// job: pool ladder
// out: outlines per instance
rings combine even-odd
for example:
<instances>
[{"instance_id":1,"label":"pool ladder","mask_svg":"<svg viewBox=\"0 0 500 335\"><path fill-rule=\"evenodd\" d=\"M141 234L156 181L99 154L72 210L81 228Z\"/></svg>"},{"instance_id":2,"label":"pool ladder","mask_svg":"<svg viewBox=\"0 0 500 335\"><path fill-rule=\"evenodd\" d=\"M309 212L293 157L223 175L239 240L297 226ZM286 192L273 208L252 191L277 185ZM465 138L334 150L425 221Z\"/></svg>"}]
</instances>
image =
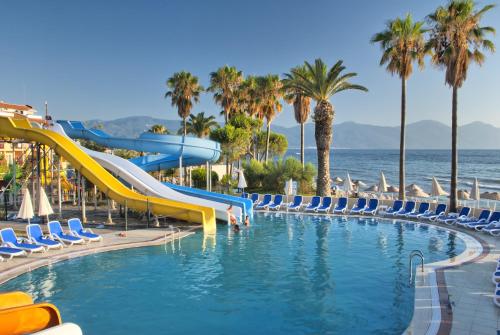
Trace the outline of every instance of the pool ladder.
<instances>
[{"instance_id":1,"label":"pool ladder","mask_svg":"<svg viewBox=\"0 0 500 335\"><path fill-rule=\"evenodd\" d=\"M178 241L178 249L180 252L181 246L181 240L180 236L181 230L177 227L172 226L174 225L169 225L169 231L171 232L170 235L165 234L164 240L165 242L164 247L165 245L165 251L167 251L167 243L170 241L170 243L172 247L172 252L175 252L175 234L178 233L177 239ZM168 238L166 237L170 236L170 240L166 239Z\"/></svg>"},{"instance_id":2,"label":"pool ladder","mask_svg":"<svg viewBox=\"0 0 500 335\"><path fill-rule=\"evenodd\" d=\"M413 263L413 258L416 256L420 258L421 260L421 272L424 272L424 258L423 254L421 250L412 250L409 256L409 284L411 285L413 281L413 275L412 271Z\"/></svg>"}]
</instances>

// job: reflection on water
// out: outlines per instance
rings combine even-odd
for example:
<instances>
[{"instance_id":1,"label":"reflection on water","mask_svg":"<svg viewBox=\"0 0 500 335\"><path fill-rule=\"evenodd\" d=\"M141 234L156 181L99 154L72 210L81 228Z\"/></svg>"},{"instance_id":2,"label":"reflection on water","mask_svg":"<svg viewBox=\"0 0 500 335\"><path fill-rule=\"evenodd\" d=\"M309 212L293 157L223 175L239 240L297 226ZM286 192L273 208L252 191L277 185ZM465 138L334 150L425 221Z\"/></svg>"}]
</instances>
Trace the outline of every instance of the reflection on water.
<instances>
[{"instance_id":1,"label":"reflection on water","mask_svg":"<svg viewBox=\"0 0 500 335\"><path fill-rule=\"evenodd\" d=\"M217 236L208 236L200 233L182 240L182 249L176 245L133 249L90 256L61 263L34 271L7 283L0 290L26 290L39 301L44 300L56 303L61 310L64 320L82 325L86 334L135 334L148 333L197 334L201 332L215 334L269 334L400 334L410 322L413 308L413 288L408 286L408 256L412 249L422 249L427 263L458 255L464 248L463 242L445 230L397 221L381 221L371 218L352 218L315 215L265 213L256 215L251 227L244 227L237 233L225 225L219 226ZM129 316L133 322L123 322L123 315Z\"/></svg>"}]
</instances>

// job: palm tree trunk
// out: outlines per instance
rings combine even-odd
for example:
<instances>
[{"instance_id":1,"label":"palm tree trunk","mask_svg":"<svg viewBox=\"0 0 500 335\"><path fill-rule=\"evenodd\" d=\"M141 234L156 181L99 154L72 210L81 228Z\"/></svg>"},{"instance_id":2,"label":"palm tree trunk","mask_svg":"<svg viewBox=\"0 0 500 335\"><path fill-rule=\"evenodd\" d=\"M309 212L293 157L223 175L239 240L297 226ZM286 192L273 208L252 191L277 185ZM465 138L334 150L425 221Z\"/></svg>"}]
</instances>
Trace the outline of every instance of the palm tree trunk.
<instances>
[{"instance_id":1,"label":"palm tree trunk","mask_svg":"<svg viewBox=\"0 0 500 335\"><path fill-rule=\"evenodd\" d=\"M315 123L315 136L317 151L317 162L318 168L317 187L316 194L320 196L329 196L331 191L330 182L330 146L333 134L332 126L333 122L333 107L328 101L320 101L315 108L315 113L314 117Z\"/></svg>"},{"instance_id":2,"label":"palm tree trunk","mask_svg":"<svg viewBox=\"0 0 500 335\"><path fill-rule=\"evenodd\" d=\"M183 118L183 133L185 137L187 134L187 123L186 118Z\"/></svg>"},{"instance_id":3,"label":"palm tree trunk","mask_svg":"<svg viewBox=\"0 0 500 335\"><path fill-rule=\"evenodd\" d=\"M400 137L400 144L399 167L399 200L405 200L405 137L406 115L406 80L403 76L401 79L401 114Z\"/></svg>"},{"instance_id":4,"label":"palm tree trunk","mask_svg":"<svg viewBox=\"0 0 500 335\"><path fill-rule=\"evenodd\" d=\"M458 122L457 121L458 98L457 95L458 91L458 87L454 85L453 89L452 106L452 139L451 162L451 171L450 194L450 211L456 212L457 208L457 186L458 164L457 139Z\"/></svg>"},{"instance_id":5,"label":"palm tree trunk","mask_svg":"<svg viewBox=\"0 0 500 335\"><path fill-rule=\"evenodd\" d=\"M228 109L224 109L225 123L227 126L228 122L229 116L229 111Z\"/></svg>"},{"instance_id":6,"label":"palm tree trunk","mask_svg":"<svg viewBox=\"0 0 500 335\"><path fill-rule=\"evenodd\" d=\"M265 162L269 161L268 160L269 149L270 135L270 122L268 122L267 125L266 141L265 154Z\"/></svg>"},{"instance_id":7,"label":"palm tree trunk","mask_svg":"<svg viewBox=\"0 0 500 335\"><path fill-rule=\"evenodd\" d=\"M305 124L303 123L301 123L301 160L302 168L304 168L305 164L305 153L304 155L305 147L305 142L304 144L305 138Z\"/></svg>"}]
</instances>

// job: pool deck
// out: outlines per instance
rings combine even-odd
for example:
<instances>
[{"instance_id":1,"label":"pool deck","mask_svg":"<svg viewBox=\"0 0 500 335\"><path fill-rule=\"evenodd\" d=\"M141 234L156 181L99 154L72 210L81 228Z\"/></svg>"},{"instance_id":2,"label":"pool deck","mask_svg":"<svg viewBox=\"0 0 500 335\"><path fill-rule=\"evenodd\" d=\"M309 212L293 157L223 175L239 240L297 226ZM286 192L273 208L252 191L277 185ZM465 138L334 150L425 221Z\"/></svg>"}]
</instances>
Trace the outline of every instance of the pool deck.
<instances>
[{"instance_id":1,"label":"pool deck","mask_svg":"<svg viewBox=\"0 0 500 335\"><path fill-rule=\"evenodd\" d=\"M99 229L93 228L94 232L102 235L104 239L100 242L87 243L83 245L75 245L56 250L52 250L42 253L34 253L26 257L16 257L8 261L0 262L0 284L24 273L45 266L73 258L80 257L92 254L116 250L165 244L193 234L193 228L189 228L180 232L174 232L168 229L146 229L130 230L126 232L126 237L120 236L121 230ZM0 228L3 228L1 223Z\"/></svg>"}]
</instances>

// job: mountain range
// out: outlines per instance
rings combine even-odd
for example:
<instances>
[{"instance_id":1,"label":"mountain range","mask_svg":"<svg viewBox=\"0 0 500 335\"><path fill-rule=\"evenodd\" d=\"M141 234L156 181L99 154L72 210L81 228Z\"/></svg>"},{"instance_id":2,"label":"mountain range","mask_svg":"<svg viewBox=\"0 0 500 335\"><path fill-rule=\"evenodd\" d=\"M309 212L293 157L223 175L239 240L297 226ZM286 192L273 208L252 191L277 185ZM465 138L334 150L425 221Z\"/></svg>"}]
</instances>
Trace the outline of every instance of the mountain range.
<instances>
[{"instance_id":1,"label":"mountain range","mask_svg":"<svg viewBox=\"0 0 500 335\"><path fill-rule=\"evenodd\" d=\"M399 126L380 126L348 122L333 125L334 147L339 148L366 149L394 149L399 148ZM437 121L425 120L406 125L406 143L408 149L449 149L451 144L451 127ZM102 126L104 131L114 136L123 137L136 137L155 124L162 124L171 132L176 132L181 125L179 120L171 120L141 116L133 116L108 121L98 120L89 120L84 123L89 127ZM481 122L474 122L459 127L459 149L500 149L500 128ZM289 148L300 148L300 131L299 126L285 127L277 125L272 125L272 131L284 134L288 138ZM314 130L314 123L308 123L305 127L306 138L305 143L306 147L311 148L315 147Z\"/></svg>"}]
</instances>

